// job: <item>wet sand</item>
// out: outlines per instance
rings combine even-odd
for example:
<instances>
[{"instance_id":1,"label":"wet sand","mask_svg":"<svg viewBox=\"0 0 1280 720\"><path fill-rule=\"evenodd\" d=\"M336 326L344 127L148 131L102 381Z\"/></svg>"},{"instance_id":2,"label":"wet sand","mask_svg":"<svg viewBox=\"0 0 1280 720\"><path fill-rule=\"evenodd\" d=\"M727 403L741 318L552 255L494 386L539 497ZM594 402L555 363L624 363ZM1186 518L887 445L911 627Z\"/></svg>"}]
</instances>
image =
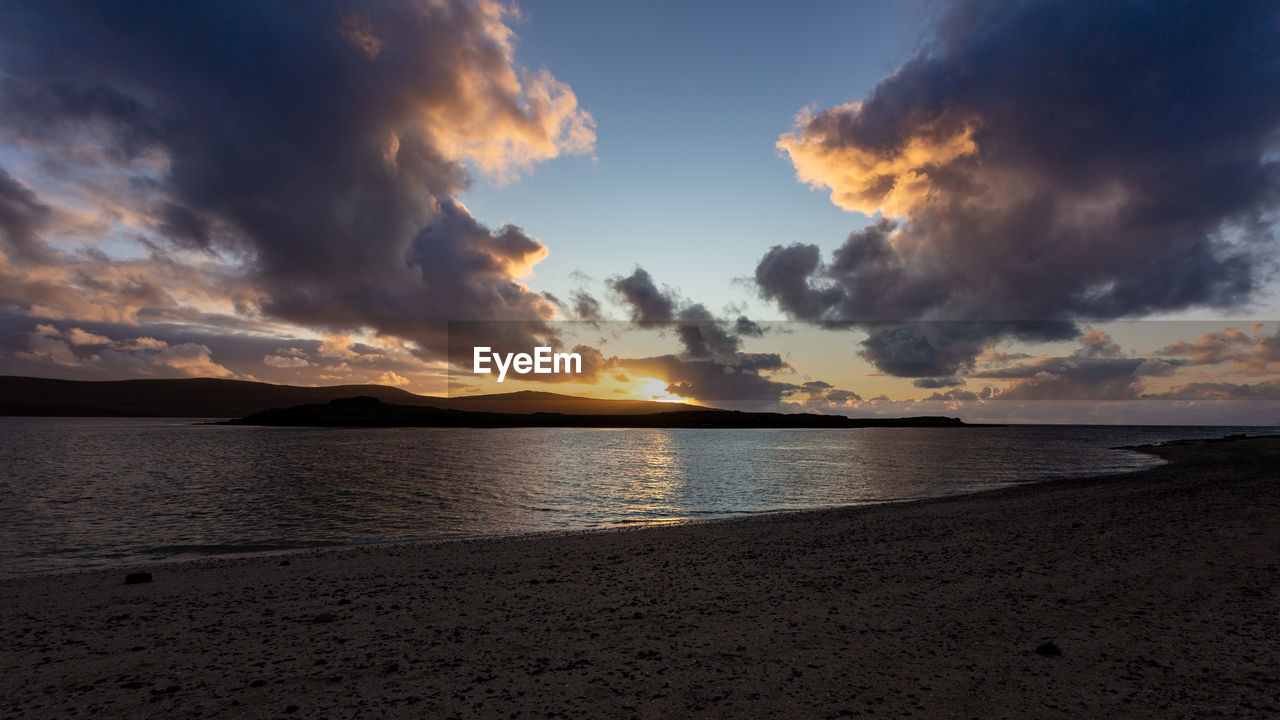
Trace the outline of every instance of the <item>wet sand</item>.
<instances>
[{"instance_id":1,"label":"wet sand","mask_svg":"<svg viewBox=\"0 0 1280 720\"><path fill-rule=\"evenodd\" d=\"M0 717L474 717L479 718L834 717L1280 717L1280 438L1160 447L1172 464L1136 474L1027 486L957 498L640 530L381 546L0 580ZM151 571L152 583L124 585L126 571ZM1035 652L1049 642L1061 655Z\"/></svg>"}]
</instances>

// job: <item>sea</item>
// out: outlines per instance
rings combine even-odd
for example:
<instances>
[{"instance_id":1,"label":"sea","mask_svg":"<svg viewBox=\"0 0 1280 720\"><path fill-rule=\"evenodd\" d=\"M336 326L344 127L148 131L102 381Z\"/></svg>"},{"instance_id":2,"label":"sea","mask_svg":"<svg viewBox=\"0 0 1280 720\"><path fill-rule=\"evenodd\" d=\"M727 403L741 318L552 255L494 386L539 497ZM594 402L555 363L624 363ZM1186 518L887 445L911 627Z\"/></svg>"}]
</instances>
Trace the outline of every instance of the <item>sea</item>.
<instances>
[{"instance_id":1,"label":"sea","mask_svg":"<svg viewBox=\"0 0 1280 720\"><path fill-rule=\"evenodd\" d=\"M1280 428L1018 425L1003 427L819 429L463 429L453 428L325 429L221 426L199 419L76 418L5 418L0 418L0 574L11 575L369 543L599 529L931 498L1059 478L1128 472L1162 463L1154 456L1117 447L1234 434L1274 434Z\"/></svg>"}]
</instances>

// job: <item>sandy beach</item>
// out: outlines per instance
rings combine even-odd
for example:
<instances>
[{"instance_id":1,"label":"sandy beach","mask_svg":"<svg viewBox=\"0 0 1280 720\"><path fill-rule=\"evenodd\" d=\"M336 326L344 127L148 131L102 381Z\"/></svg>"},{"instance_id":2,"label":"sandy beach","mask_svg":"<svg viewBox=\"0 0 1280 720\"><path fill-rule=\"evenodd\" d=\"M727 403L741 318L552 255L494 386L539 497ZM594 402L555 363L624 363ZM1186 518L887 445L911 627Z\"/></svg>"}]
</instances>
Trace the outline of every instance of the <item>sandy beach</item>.
<instances>
[{"instance_id":1,"label":"sandy beach","mask_svg":"<svg viewBox=\"0 0 1280 720\"><path fill-rule=\"evenodd\" d=\"M1170 464L1143 473L1026 486L964 497L649 529L358 548L6 579L0 592L0 717L473 717L478 718L835 717L1280 717L1280 438L1161 447ZM125 575L150 571L153 582L125 585Z\"/></svg>"}]
</instances>

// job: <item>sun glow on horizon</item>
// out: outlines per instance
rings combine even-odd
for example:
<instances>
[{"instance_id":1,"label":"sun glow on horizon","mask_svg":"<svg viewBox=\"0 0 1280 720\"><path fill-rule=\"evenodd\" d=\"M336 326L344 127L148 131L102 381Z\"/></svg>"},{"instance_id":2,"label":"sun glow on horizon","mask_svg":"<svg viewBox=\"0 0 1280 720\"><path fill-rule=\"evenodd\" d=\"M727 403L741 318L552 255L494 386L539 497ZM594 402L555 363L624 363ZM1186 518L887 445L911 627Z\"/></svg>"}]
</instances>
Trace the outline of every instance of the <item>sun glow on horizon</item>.
<instances>
[{"instance_id":1,"label":"sun glow on horizon","mask_svg":"<svg viewBox=\"0 0 1280 720\"><path fill-rule=\"evenodd\" d=\"M685 403L690 402L690 398L686 398L669 392L668 387L669 383L655 378L639 378L635 380L636 386L631 391L632 398L643 400L676 403Z\"/></svg>"}]
</instances>

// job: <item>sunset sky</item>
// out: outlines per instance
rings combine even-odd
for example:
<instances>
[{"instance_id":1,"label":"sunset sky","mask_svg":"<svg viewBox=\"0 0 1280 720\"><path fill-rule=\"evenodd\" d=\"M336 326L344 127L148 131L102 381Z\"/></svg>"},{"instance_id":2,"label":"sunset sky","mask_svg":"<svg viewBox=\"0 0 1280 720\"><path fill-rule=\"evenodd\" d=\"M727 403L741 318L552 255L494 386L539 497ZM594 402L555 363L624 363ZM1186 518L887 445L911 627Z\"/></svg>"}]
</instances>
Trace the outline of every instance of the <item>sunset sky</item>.
<instances>
[{"instance_id":1,"label":"sunset sky","mask_svg":"<svg viewBox=\"0 0 1280 720\"><path fill-rule=\"evenodd\" d=\"M874 415L948 414L978 421L1280 424L1280 288L1275 237L1280 188L1280 13L1274 3L1017 2L603 3L402 0L374 2L69 3L17 0L0 23L0 373L78 379L221 377L295 384L385 383L428 395L539 389L605 397L684 399L713 405ZM469 374L473 344L527 350L539 344L581 350L590 371L570 382L495 382Z\"/></svg>"}]
</instances>

